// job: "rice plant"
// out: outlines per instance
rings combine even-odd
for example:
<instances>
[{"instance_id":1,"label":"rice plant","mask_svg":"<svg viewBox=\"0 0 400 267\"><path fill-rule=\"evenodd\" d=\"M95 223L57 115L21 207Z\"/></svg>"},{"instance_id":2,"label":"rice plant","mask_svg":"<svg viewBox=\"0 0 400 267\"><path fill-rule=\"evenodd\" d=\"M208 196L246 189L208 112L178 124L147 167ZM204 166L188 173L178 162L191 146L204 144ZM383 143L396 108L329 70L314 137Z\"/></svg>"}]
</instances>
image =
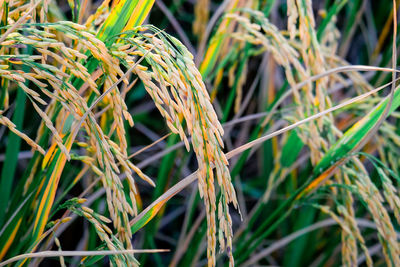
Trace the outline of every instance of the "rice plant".
<instances>
[{"instance_id":1,"label":"rice plant","mask_svg":"<svg viewBox=\"0 0 400 267\"><path fill-rule=\"evenodd\" d=\"M276 266L400 266L399 131L400 92L398 88L397 25L398 1L229 0L222 1L144 0L94 1L2 0L0 12L0 167L0 266Z\"/></svg>"}]
</instances>

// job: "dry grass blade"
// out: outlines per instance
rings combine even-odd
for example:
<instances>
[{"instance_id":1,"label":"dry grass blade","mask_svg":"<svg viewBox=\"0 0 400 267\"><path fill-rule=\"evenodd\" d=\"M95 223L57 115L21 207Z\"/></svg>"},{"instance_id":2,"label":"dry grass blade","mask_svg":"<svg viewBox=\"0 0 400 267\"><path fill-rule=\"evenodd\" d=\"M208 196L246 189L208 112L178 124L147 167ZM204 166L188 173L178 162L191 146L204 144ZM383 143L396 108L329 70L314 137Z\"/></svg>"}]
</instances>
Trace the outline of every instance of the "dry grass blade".
<instances>
[{"instance_id":1,"label":"dry grass blade","mask_svg":"<svg viewBox=\"0 0 400 267\"><path fill-rule=\"evenodd\" d=\"M142 148L136 152L132 154L127 158L130 159L134 157L143 152L152 147L158 143L162 141L171 135L171 133L167 134L150 144Z\"/></svg>"}]
</instances>

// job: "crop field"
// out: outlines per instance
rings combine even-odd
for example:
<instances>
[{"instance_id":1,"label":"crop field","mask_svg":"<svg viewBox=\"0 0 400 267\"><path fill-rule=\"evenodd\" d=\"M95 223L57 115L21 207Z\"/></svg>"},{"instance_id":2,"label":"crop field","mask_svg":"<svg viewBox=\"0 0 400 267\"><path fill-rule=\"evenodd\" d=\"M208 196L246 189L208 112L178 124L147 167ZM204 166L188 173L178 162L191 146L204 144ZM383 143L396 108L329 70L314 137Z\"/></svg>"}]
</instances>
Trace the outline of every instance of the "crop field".
<instances>
[{"instance_id":1,"label":"crop field","mask_svg":"<svg viewBox=\"0 0 400 267\"><path fill-rule=\"evenodd\" d=\"M398 45L400 41L398 23L400 0L43 0L0 0L0 266L209 266L281 266L285 267L306 266L400 266L400 105Z\"/></svg>"}]
</instances>

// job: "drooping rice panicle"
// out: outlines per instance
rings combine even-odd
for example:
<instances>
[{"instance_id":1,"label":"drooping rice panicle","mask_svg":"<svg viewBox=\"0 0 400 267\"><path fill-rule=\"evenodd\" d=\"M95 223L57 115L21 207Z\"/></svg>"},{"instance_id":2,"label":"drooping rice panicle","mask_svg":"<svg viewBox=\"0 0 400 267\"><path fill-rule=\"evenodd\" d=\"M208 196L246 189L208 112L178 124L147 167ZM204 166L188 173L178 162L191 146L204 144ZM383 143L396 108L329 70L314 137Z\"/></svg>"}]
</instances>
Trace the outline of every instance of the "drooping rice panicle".
<instances>
[{"instance_id":1,"label":"drooping rice panicle","mask_svg":"<svg viewBox=\"0 0 400 267\"><path fill-rule=\"evenodd\" d=\"M130 39L124 37L127 41L132 43L133 48L143 46L142 50L136 50L126 47L126 55L124 59L127 63L134 62L136 56L146 55L146 61L151 65L151 70L141 66L136 67L135 72L143 83L172 132L177 133L185 143L187 149L189 149L189 144L180 118L184 118L187 126L188 131L192 138L192 145L197 157L199 168L199 192L205 203L207 213L208 231L208 253L209 265L215 265L215 253L217 228L219 228L220 245L222 250L226 248L232 265L233 265L232 248L232 223L228 206L230 202L238 209L235 191L231 183L229 171L227 167L228 163L222 150L223 146L222 140L223 130L211 105L209 96L199 72L194 64L192 56L186 48L177 40L170 36L166 36L162 33L150 35L146 33ZM222 194L218 202L218 214L219 226L216 221L217 209L216 191L214 185L214 174L213 167L215 167L215 174Z\"/></svg>"}]
</instances>

